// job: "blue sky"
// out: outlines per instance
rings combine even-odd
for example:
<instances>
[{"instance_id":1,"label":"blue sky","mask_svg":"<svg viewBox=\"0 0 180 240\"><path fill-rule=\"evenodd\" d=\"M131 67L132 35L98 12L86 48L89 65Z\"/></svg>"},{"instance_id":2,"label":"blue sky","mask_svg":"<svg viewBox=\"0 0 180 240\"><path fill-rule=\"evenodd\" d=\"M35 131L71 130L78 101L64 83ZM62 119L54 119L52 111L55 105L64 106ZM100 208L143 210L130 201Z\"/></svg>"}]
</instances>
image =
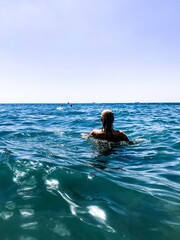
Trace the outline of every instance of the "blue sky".
<instances>
[{"instance_id":1,"label":"blue sky","mask_svg":"<svg viewBox=\"0 0 180 240\"><path fill-rule=\"evenodd\" d=\"M89 0L0 0L0 103L11 102L25 103L42 102L117 102L175 102L180 101L180 12L180 0L174 0Z\"/></svg>"}]
</instances>

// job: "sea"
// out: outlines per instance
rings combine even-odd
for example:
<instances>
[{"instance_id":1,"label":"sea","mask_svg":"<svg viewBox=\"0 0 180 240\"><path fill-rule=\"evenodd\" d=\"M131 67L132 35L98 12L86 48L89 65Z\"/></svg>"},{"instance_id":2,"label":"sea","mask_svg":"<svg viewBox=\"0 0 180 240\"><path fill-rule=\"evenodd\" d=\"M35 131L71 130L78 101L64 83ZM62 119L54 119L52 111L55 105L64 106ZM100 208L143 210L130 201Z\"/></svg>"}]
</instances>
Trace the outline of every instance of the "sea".
<instances>
[{"instance_id":1,"label":"sea","mask_svg":"<svg viewBox=\"0 0 180 240\"><path fill-rule=\"evenodd\" d=\"M86 104L0 104L0 240L57 240L61 239L68 240L180 240L180 103L136 103L100 104L96 103ZM113 143L85 137L94 129L101 129L100 114L105 109L110 109L115 113L114 129L124 131L133 144L128 144L124 142Z\"/></svg>"}]
</instances>

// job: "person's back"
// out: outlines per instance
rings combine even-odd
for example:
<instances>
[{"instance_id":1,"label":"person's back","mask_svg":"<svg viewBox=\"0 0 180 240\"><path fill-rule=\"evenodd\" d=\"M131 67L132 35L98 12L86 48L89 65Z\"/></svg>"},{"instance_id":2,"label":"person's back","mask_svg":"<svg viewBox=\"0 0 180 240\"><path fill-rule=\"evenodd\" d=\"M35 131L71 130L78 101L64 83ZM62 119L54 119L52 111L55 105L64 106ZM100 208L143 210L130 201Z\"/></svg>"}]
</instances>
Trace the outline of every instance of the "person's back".
<instances>
[{"instance_id":1,"label":"person's back","mask_svg":"<svg viewBox=\"0 0 180 240\"><path fill-rule=\"evenodd\" d=\"M89 137L94 137L92 138L98 139L105 140L113 142L118 142L123 141L130 142L128 138L125 133L121 131L113 130L113 124L114 118L113 114L111 110L104 110L101 115L101 119L102 125L103 125L101 130L94 130L90 133Z\"/></svg>"},{"instance_id":2,"label":"person's back","mask_svg":"<svg viewBox=\"0 0 180 240\"><path fill-rule=\"evenodd\" d=\"M90 133L90 137L97 138L95 139L100 139L109 141L116 142L124 141L129 142L129 140L125 133L123 131L119 131L113 130L109 133L110 132L106 132L102 130L94 130Z\"/></svg>"}]
</instances>

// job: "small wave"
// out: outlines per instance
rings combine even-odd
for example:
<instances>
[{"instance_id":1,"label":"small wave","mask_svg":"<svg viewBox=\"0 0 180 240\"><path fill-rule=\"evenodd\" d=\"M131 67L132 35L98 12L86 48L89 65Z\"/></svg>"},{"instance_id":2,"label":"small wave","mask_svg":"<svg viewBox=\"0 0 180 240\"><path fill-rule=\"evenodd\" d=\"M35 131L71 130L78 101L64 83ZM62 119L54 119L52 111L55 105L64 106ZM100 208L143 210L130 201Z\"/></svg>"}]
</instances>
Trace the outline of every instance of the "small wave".
<instances>
[{"instance_id":1,"label":"small wave","mask_svg":"<svg viewBox=\"0 0 180 240\"><path fill-rule=\"evenodd\" d=\"M133 141L135 143L133 144L137 144L145 141L146 140L142 138L138 138Z\"/></svg>"},{"instance_id":2,"label":"small wave","mask_svg":"<svg viewBox=\"0 0 180 240\"><path fill-rule=\"evenodd\" d=\"M64 108L60 106L55 109L59 111L60 111L64 109Z\"/></svg>"}]
</instances>

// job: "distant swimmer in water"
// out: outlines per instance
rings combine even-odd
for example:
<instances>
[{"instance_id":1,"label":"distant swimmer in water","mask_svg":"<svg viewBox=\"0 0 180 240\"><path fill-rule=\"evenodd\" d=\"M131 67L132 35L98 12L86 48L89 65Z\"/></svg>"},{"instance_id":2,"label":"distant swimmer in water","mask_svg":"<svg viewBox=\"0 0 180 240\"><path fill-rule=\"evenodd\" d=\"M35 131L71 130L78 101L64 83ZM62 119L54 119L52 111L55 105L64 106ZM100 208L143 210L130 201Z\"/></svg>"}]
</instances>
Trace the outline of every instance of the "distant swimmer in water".
<instances>
[{"instance_id":1,"label":"distant swimmer in water","mask_svg":"<svg viewBox=\"0 0 180 240\"><path fill-rule=\"evenodd\" d=\"M101 114L102 129L100 130L94 130L90 133L89 137L92 137L96 139L107 140L107 141L116 142L124 141L128 143L132 143L128 138L124 132L123 131L115 130L113 128L114 116L112 111L107 109L108 110L104 110Z\"/></svg>"}]
</instances>

